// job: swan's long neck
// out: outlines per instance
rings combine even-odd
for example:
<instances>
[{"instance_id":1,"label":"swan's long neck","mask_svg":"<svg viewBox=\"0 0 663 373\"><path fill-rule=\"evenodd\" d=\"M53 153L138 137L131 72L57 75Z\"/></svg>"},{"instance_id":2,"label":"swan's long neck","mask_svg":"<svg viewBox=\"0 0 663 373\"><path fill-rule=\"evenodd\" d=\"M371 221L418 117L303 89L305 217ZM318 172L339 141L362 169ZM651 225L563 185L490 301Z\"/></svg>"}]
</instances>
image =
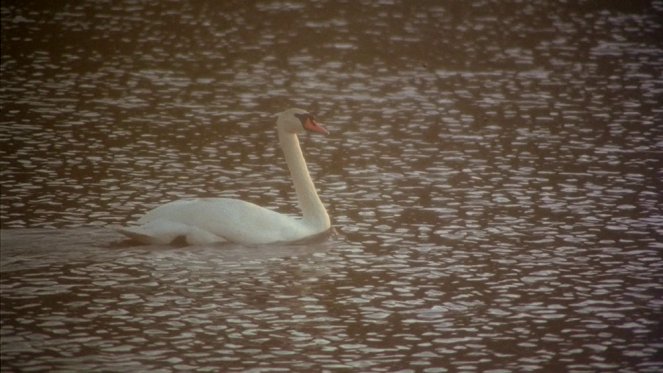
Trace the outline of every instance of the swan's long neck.
<instances>
[{"instance_id":1,"label":"swan's long neck","mask_svg":"<svg viewBox=\"0 0 663 373\"><path fill-rule=\"evenodd\" d=\"M279 131L279 141L285 156L286 161L292 177L296 193L303 216L303 221L317 228L326 229L330 227L330 222L328 214L317 193L313 182L308 171L307 167L297 136L292 134Z\"/></svg>"}]
</instances>

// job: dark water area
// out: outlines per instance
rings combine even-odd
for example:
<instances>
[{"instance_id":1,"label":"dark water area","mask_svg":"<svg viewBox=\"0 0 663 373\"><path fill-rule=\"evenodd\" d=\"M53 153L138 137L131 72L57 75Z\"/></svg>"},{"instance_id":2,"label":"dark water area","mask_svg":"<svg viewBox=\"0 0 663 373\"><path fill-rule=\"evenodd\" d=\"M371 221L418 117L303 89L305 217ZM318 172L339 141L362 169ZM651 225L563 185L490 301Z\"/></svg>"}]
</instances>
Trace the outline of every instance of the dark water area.
<instances>
[{"instance_id":1,"label":"dark water area","mask_svg":"<svg viewBox=\"0 0 663 373\"><path fill-rule=\"evenodd\" d=\"M577 371L660 372L663 368L663 215L661 198L663 166L663 2L509 2L485 0L472 2L322 1L229 1L209 3L162 1L87 2L76 4L3 1L1 5L0 120L1 244L0 259L0 371L326 371L330 372ZM302 136L301 142L311 172L336 231L325 240L300 245L167 247L127 245L112 228L133 221L158 204L186 197L238 197L285 213L298 214L289 175L276 140L273 113L295 106L311 109L332 133L328 136Z\"/></svg>"}]
</instances>

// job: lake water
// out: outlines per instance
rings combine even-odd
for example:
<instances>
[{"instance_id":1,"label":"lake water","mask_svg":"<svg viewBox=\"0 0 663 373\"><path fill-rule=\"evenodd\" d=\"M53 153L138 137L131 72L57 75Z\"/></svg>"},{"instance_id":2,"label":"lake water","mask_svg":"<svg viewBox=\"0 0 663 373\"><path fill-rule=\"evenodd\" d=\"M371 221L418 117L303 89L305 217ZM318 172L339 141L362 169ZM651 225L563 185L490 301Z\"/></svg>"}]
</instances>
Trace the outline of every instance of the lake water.
<instances>
[{"instance_id":1,"label":"lake water","mask_svg":"<svg viewBox=\"0 0 663 373\"><path fill-rule=\"evenodd\" d=\"M278 1L169 2L163 1L86 2L81 4L2 2L0 155L1 177L1 371L198 371L303 372L590 371L657 372L663 371L663 207L663 1L608 2L432 1ZM292 187L276 138L273 114L294 105L312 110L331 132L329 136L301 136L310 170L336 230L329 238L304 245L177 247L130 246L111 227L129 223L160 203L187 197L233 197L297 215Z\"/></svg>"}]
</instances>

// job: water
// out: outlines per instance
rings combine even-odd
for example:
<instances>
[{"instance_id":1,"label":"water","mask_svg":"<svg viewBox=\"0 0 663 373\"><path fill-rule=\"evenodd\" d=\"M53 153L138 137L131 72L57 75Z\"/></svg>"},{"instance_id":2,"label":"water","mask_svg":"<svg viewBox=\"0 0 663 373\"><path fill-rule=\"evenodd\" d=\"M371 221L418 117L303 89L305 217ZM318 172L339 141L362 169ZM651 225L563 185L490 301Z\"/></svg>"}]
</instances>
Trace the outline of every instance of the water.
<instances>
[{"instance_id":1,"label":"water","mask_svg":"<svg viewBox=\"0 0 663 373\"><path fill-rule=\"evenodd\" d=\"M265 1L199 5L183 2L121 2L43 5L2 2L0 161L2 177L1 371L289 371L663 371L661 319L663 307L661 177L663 146L663 42L663 4L659 1L618 4L477 1L469 3L329 2ZM305 156L337 232L326 240L298 246L258 247L128 247L111 228L132 221L153 206L181 197L237 197L289 213L297 213L289 178L276 140L272 114L295 105L313 110L333 134L302 137Z\"/></svg>"}]
</instances>

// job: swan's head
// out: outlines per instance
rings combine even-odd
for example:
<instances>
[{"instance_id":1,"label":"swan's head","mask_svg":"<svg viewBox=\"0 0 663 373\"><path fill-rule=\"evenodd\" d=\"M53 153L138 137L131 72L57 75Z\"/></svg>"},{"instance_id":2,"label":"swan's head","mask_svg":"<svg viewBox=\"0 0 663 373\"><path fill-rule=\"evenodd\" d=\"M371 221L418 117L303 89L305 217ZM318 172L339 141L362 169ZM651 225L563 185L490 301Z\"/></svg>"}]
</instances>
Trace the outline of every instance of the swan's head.
<instances>
[{"instance_id":1,"label":"swan's head","mask_svg":"<svg viewBox=\"0 0 663 373\"><path fill-rule=\"evenodd\" d=\"M329 132L319 123L318 123L313 114L305 110L296 108L291 108L278 114L277 122L276 120L278 130L287 133L298 134L307 131L321 133L326 135Z\"/></svg>"}]
</instances>

